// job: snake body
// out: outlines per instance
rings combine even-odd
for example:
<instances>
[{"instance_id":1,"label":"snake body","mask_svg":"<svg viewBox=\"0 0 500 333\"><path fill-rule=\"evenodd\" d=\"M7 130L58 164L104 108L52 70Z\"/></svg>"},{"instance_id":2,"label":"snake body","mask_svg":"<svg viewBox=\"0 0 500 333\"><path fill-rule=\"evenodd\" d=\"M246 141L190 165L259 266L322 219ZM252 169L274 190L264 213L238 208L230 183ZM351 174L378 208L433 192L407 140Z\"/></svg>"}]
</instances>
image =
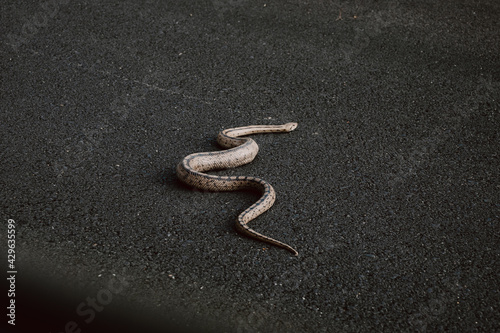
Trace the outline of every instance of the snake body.
<instances>
[{"instance_id":1,"label":"snake body","mask_svg":"<svg viewBox=\"0 0 500 333\"><path fill-rule=\"evenodd\" d=\"M298 256L297 251L289 245L259 233L249 227L248 223L269 209L274 203L276 195L272 186L264 180L256 177L238 176L221 176L205 174L206 171L236 167L252 162L258 152L259 147L253 139L244 136L258 133L289 132L297 128L297 123L288 123L283 125L257 125L226 129L218 134L217 141L221 147L228 149L223 151L194 153L185 157L178 165L176 170L178 178L187 185L204 190L215 191L231 191L243 189L258 189L262 194L260 199L239 215L236 225L236 230L243 234L256 239L285 249Z\"/></svg>"}]
</instances>

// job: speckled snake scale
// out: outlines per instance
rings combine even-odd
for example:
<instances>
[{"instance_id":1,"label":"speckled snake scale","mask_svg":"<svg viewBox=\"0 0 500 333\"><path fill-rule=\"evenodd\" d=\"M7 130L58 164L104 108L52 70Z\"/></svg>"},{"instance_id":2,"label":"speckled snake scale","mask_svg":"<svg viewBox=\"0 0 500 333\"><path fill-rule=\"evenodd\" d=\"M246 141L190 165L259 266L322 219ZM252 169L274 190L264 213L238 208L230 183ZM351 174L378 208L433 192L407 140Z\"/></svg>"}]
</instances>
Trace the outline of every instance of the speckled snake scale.
<instances>
[{"instance_id":1,"label":"speckled snake scale","mask_svg":"<svg viewBox=\"0 0 500 333\"><path fill-rule=\"evenodd\" d=\"M227 149L222 151L194 153L184 158L177 166L177 175L181 181L190 186L209 191L230 191L244 189L256 189L262 192L261 198L238 216L236 228L240 233L264 242L283 248L298 256L297 251L289 245L259 233L247 226L249 222L266 211L273 205L276 196L273 187L267 182L261 178L242 176L219 176L206 174L205 171L237 167L252 162L258 152L259 147L253 139L241 136L259 133L284 132L289 132L297 128L297 123L289 123L282 125L257 125L227 129L219 133L217 138L218 144Z\"/></svg>"}]
</instances>

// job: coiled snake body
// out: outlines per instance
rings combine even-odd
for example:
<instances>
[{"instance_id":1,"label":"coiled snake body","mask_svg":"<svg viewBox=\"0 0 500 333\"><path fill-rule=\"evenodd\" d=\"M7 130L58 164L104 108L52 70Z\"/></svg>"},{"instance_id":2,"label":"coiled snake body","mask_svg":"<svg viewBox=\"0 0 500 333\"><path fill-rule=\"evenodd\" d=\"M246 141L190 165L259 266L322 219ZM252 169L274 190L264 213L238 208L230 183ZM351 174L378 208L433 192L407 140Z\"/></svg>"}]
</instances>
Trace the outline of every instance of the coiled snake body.
<instances>
[{"instance_id":1,"label":"coiled snake body","mask_svg":"<svg viewBox=\"0 0 500 333\"><path fill-rule=\"evenodd\" d=\"M228 150L223 151L195 153L187 156L177 166L177 175L181 181L190 186L209 191L230 191L244 189L256 189L262 192L261 198L238 216L236 227L237 231L248 236L285 249L298 256L297 251L289 245L259 233L248 227L249 222L269 209L274 203L276 196L273 187L266 181L257 177L237 176L219 176L206 174L205 171L236 167L252 162L260 149L254 139L241 137L249 134L279 132L289 132L297 128L297 123L288 123L283 125L259 125L233 128L224 130L218 134L217 140L220 145Z\"/></svg>"}]
</instances>

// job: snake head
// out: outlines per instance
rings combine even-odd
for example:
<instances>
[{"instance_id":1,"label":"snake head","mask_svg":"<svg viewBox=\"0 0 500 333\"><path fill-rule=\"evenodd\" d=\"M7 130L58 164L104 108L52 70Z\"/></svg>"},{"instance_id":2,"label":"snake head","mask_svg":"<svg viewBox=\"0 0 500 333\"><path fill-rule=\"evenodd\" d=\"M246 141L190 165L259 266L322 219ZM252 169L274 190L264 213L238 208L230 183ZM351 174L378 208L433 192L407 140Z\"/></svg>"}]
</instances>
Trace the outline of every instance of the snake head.
<instances>
[{"instance_id":1,"label":"snake head","mask_svg":"<svg viewBox=\"0 0 500 333\"><path fill-rule=\"evenodd\" d=\"M297 129L298 123L292 122L289 123L287 123L283 125L285 128L287 132L293 131L296 127Z\"/></svg>"}]
</instances>

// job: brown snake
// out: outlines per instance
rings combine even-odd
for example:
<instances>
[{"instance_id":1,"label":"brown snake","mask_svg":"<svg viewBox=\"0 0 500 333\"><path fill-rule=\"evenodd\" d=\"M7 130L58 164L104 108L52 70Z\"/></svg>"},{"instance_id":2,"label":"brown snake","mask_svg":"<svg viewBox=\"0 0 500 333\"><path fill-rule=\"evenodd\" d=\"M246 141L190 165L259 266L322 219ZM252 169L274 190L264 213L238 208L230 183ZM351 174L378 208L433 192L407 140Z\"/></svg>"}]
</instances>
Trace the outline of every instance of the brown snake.
<instances>
[{"instance_id":1,"label":"brown snake","mask_svg":"<svg viewBox=\"0 0 500 333\"><path fill-rule=\"evenodd\" d=\"M298 252L289 245L259 233L248 227L249 222L269 209L274 203L276 195L272 186L264 180L256 177L238 176L219 176L206 174L205 171L237 167L252 162L258 152L259 148L256 142L250 138L240 138L244 136L259 133L284 132L291 132L297 127L297 123L289 123L282 125L258 125L234 128L224 130L218 134L217 143L228 150L223 151L195 153L187 156L177 166L177 176L181 181L190 186L209 191L230 191L244 189L256 189L262 192L261 198L238 216L236 227L237 231L248 236L285 249L297 256Z\"/></svg>"}]
</instances>

